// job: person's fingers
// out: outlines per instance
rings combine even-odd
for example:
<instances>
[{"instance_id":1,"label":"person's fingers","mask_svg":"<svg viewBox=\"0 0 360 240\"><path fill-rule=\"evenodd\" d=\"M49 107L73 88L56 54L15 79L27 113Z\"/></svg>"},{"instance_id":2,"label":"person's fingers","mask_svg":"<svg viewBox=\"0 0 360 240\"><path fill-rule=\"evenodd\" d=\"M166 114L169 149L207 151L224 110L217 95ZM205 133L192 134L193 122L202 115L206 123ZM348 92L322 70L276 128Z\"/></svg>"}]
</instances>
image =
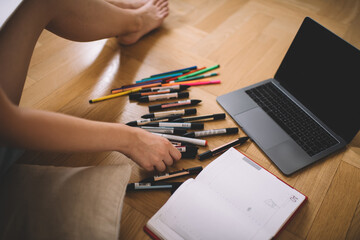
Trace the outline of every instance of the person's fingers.
<instances>
[{"instance_id":1,"label":"person's fingers","mask_svg":"<svg viewBox=\"0 0 360 240\"><path fill-rule=\"evenodd\" d=\"M180 160L181 158L181 154L179 150L173 146L171 146L170 151L170 153L169 151L171 157L176 161Z\"/></svg>"},{"instance_id":2,"label":"person's fingers","mask_svg":"<svg viewBox=\"0 0 360 240\"><path fill-rule=\"evenodd\" d=\"M163 162L167 165L165 166L169 166L173 165L174 161L173 157L169 154L166 156L164 156Z\"/></svg>"},{"instance_id":3,"label":"person's fingers","mask_svg":"<svg viewBox=\"0 0 360 240\"><path fill-rule=\"evenodd\" d=\"M162 161L158 161L157 163L156 161L155 169L159 172L164 172L166 170L166 166L164 162Z\"/></svg>"}]
</instances>

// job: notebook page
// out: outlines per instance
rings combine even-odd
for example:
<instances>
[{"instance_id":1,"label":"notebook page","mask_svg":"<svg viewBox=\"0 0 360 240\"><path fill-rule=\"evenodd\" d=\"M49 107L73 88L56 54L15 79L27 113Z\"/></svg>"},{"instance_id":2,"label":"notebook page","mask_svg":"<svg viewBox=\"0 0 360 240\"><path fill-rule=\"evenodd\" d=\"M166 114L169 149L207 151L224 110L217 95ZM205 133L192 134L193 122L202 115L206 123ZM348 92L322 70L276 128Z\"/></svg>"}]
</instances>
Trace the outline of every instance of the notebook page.
<instances>
[{"instance_id":1,"label":"notebook page","mask_svg":"<svg viewBox=\"0 0 360 240\"><path fill-rule=\"evenodd\" d=\"M271 236L275 235L300 204L305 200L305 196L289 186L233 148L231 148L206 167L204 172L202 172L197 176L196 181L202 182L215 192L221 196L241 212L247 216L248 220L252 222L254 227L258 229L257 233L252 237L265 234L264 231L268 232Z\"/></svg>"},{"instance_id":2,"label":"notebook page","mask_svg":"<svg viewBox=\"0 0 360 240\"><path fill-rule=\"evenodd\" d=\"M157 235L164 239L204 239L208 240L229 239L251 239L247 237L256 234L257 229L253 228L252 223L247 221L244 214L235 209L220 196L210 189L201 183L196 181L189 182L189 179L178 189L182 191L176 191L166 203L151 219L147 225Z\"/></svg>"}]
</instances>

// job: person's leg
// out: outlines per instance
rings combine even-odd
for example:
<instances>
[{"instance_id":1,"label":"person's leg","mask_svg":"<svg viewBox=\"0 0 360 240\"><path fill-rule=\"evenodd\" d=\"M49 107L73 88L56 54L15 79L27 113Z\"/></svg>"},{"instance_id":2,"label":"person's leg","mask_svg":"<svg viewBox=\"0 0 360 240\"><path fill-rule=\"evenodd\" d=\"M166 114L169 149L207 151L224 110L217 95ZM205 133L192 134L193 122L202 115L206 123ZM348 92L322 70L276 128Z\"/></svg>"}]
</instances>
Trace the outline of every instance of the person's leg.
<instances>
[{"instance_id":1,"label":"person's leg","mask_svg":"<svg viewBox=\"0 0 360 240\"><path fill-rule=\"evenodd\" d=\"M39 0L29 0L24 2L9 20L0 32L0 69L1 75L0 82L0 86L4 91L7 96L13 103L17 104L19 103L29 64L34 47L42 31L55 13L50 11L45 1Z\"/></svg>"},{"instance_id":2,"label":"person's leg","mask_svg":"<svg viewBox=\"0 0 360 240\"><path fill-rule=\"evenodd\" d=\"M63 37L77 41L88 41L117 36L121 44L133 44L144 35L154 29L160 26L163 21L169 14L168 4L168 0L148 0L142 5L138 2L139 8L133 9L125 9L118 6L128 5L124 2L120 2L115 0L110 0L111 2L100 0L85 0L77 1L75 6L73 0L61 0L60 13L48 24L47 29Z\"/></svg>"},{"instance_id":3,"label":"person's leg","mask_svg":"<svg viewBox=\"0 0 360 240\"><path fill-rule=\"evenodd\" d=\"M43 29L46 28L61 36L72 40L83 41L88 41L117 36L122 43L129 44L136 42L139 38L156 27L160 25L168 13L167 0L149 0L144 5L137 9L123 9L103 0L26 0L19 8L0 32L0 69L1 75L0 82L0 86L4 91L13 103L18 104L20 99L30 60L35 44Z\"/></svg>"},{"instance_id":4,"label":"person's leg","mask_svg":"<svg viewBox=\"0 0 360 240\"><path fill-rule=\"evenodd\" d=\"M141 16L143 24L139 31L132 32L132 33L118 35L118 39L120 43L125 45L132 44L136 42L143 36L152 30L160 26L163 21L169 14L168 1L166 0L150 0L141 7L135 10Z\"/></svg>"},{"instance_id":5,"label":"person's leg","mask_svg":"<svg viewBox=\"0 0 360 240\"><path fill-rule=\"evenodd\" d=\"M128 9L136 9L141 7L149 0L105 0L108 2L117 6L121 8Z\"/></svg>"}]
</instances>

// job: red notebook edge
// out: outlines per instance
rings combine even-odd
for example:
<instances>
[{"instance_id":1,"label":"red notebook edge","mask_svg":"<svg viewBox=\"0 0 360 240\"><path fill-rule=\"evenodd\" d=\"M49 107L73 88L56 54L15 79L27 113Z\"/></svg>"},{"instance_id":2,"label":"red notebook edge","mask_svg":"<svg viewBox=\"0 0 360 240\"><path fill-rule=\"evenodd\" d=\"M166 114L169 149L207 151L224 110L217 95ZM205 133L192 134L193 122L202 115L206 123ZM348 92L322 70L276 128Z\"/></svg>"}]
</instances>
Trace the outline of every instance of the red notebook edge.
<instances>
[{"instance_id":1,"label":"red notebook edge","mask_svg":"<svg viewBox=\"0 0 360 240\"><path fill-rule=\"evenodd\" d=\"M148 234L149 237L154 240L162 240L155 234L145 225L143 228L144 232L147 234Z\"/></svg>"}]
</instances>

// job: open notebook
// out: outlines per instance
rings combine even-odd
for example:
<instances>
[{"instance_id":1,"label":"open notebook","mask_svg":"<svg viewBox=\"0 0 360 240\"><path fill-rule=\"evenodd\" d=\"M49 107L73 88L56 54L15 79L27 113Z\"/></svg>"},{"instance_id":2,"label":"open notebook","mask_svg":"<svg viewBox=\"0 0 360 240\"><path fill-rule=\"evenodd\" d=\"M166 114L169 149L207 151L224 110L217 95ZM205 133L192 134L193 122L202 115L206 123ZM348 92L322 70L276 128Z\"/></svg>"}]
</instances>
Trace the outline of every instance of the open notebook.
<instances>
[{"instance_id":1,"label":"open notebook","mask_svg":"<svg viewBox=\"0 0 360 240\"><path fill-rule=\"evenodd\" d=\"M147 223L144 229L152 238L158 239L270 239L274 237L305 200L305 196L264 169L235 149L231 148L211 163L194 179L189 179L181 185L179 189L173 194L165 204Z\"/></svg>"}]
</instances>

